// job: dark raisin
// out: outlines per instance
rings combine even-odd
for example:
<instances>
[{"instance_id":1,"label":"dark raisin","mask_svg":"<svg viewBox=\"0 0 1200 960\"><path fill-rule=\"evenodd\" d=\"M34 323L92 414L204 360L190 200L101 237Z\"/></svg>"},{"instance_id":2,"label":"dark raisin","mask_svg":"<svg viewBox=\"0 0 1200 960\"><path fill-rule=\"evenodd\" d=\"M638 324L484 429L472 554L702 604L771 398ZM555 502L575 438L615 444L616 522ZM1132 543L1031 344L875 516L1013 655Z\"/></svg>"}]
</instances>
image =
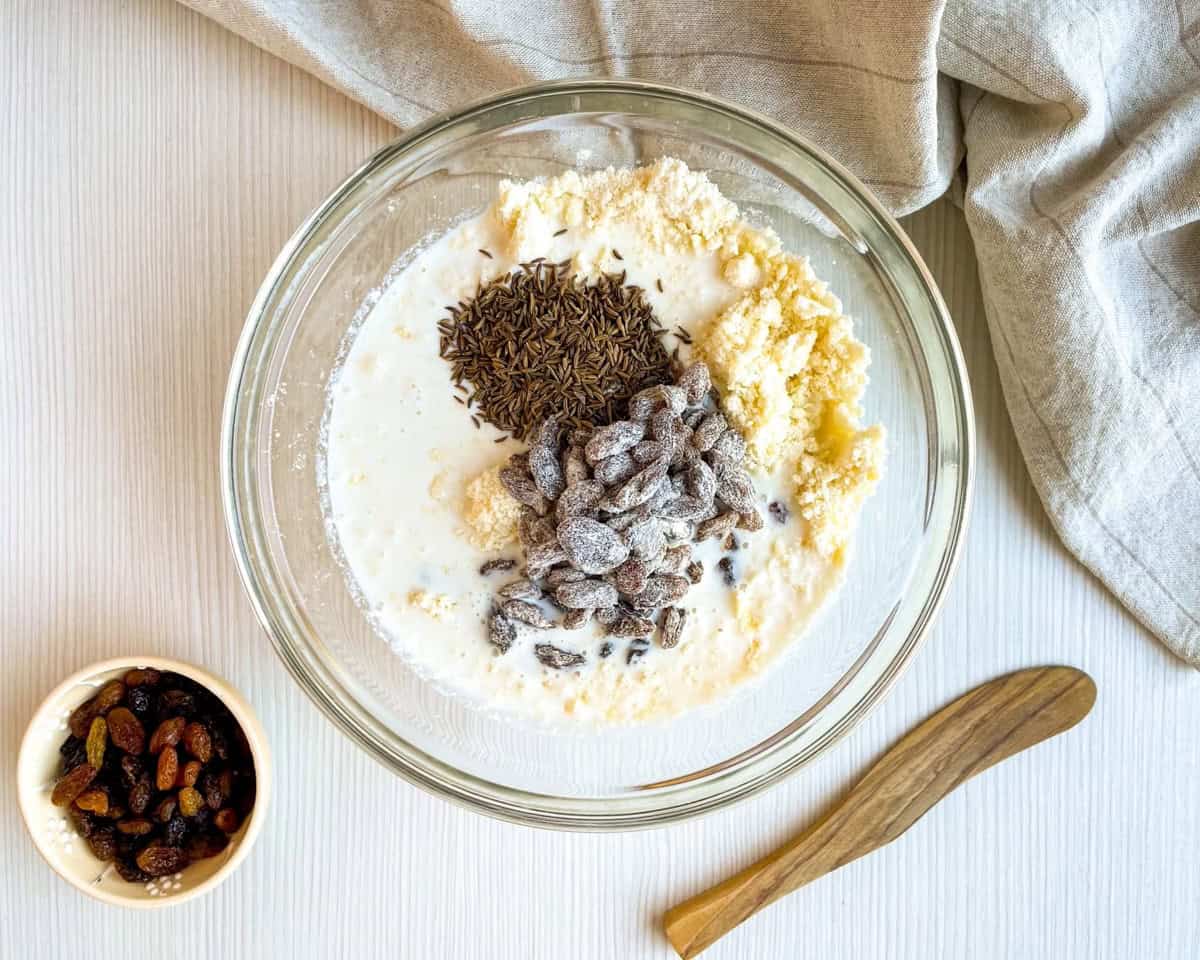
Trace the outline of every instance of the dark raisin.
<instances>
[{"instance_id":1,"label":"dark raisin","mask_svg":"<svg viewBox=\"0 0 1200 960\"><path fill-rule=\"evenodd\" d=\"M143 773L135 784L130 790L128 797L128 806L130 811L137 816L144 814L149 806L153 793L153 789L149 774Z\"/></svg>"},{"instance_id":2,"label":"dark raisin","mask_svg":"<svg viewBox=\"0 0 1200 960\"><path fill-rule=\"evenodd\" d=\"M106 861L112 860L117 853L116 832L112 825L105 825L94 830L87 840L89 846L96 857L101 860Z\"/></svg>"},{"instance_id":3,"label":"dark raisin","mask_svg":"<svg viewBox=\"0 0 1200 960\"><path fill-rule=\"evenodd\" d=\"M62 755L62 767L64 772L68 772L72 769L86 762L87 758L86 749L86 740L71 735L59 748Z\"/></svg>"},{"instance_id":4,"label":"dark raisin","mask_svg":"<svg viewBox=\"0 0 1200 960\"><path fill-rule=\"evenodd\" d=\"M226 834L231 834L235 832L239 826L240 820L236 811L230 808L224 808L214 815L213 821L216 827Z\"/></svg>"},{"instance_id":5,"label":"dark raisin","mask_svg":"<svg viewBox=\"0 0 1200 960\"><path fill-rule=\"evenodd\" d=\"M178 846L183 842L187 829L187 825L186 821L180 814L176 813L167 823L164 832L164 836L167 842L174 846Z\"/></svg>"},{"instance_id":6,"label":"dark raisin","mask_svg":"<svg viewBox=\"0 0 1200 960\"><path fill-rule=\"evenodd\" d=\"M121 775L120 781L122 786L128 789L132 789L142 777L145 769L141 758L129 755L124 755L119 760Z\"/></svg>"},{"instance_id":7,"label":"dark raisin","mask_svg":"<svg viewBox=\"0 0 1200 960\"><path fill-rule=\"evenodd\" d=\"M517 566L516 561L505 558L497 558L485 562L481 567L479 571L481 575L486 576L497 571L503 572L512 570Z\"/></svg>"},{"instance_id":8,"label":"dark raisin","mask_svg":"<svg viewBox=\"0 0 1200 960\"><path fill-rule=\"evenodd\" d=\"M185 845L185 849L191 861L205 859L221 853L228 846L229 839L226 835L214 829L201 831L190 837Z\"/></svg>"},{"instance_id":9,"label":"dark raisin","mask_svg":"<svg viewBox=\"0 0 1200 960\"><path fill-rule=\"evenodd\" d=\"M139 868L134 860L123 857L114 860L115 868L122 879L132 883L144 883L152 878L146 873Z\"/></svg>"},{"instance_id":10,"label":"dark raisin","mask_svg":"<svg viewBox=\"0 0 1200 960\"><path fill-rule=\"evenodd\" d=\"M215 774L210 772L202 775L199 782L201 792L209 808L214 812L222 808L227 797L222 791L220 782Z\"/></svg>"},{"instance_id":11,"label":"dark raisin","mask_svg":"<svg viewBox=\"0 0 1200 960\"><path fill-rule=\"evenodd\" d=\"M88 813L72 807L70 811L73 826L75 830L82 838L88 839L97 827L96 820Z\"/></svg>"},{"instance_id":12,"label":"dark raisin","mask_svg":"<svg viewBox=\"0 0 1200 960\"><path fill-rule=\"evenodd\" d=\"M177 806L177 799L172 795L168 795L161 800L155 808L153 815L154 819L161 823L165 824L169 822L175 814Z\"/></svg>"},{"instance_id":13,"label":"dark raisin","mask_svg":"<svg viewBox=\"0 0 1200 960\"><path fill-rule=\"evenodd\" d=\"M149 692L143 687L136 687L129 690L127 697L127 706L140 719L145 720L151 709L152 699Z\"/></svg>"},{"instance_id":14,"label":"dark raisin","mask_svg":"<svg viewBox=\"0 0 1200 960\"><path fill-rule=\"evenodd\" d=\"M175 715L189 718L196 713L196 699L195 694L176 688L165 690L159 695L158 702L160 715L171 717Z\"/></svg>"}]
</instances>

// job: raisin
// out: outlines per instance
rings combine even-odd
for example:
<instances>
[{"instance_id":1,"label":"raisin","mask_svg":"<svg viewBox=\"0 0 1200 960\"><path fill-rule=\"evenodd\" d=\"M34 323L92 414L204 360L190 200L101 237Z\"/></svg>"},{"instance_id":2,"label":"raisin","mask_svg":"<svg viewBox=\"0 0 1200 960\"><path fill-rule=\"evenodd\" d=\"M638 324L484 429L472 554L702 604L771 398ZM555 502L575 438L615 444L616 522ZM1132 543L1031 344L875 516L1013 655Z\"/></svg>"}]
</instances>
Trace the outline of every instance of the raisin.
<instances>
[{"instance_id":1,"label":"raisin","mask_svg":"<svg viewBox=\"0 0 1200 960\"><path fill-rule=\"evenodd\" d=\"M118 874L125 880L132 883L144 883L151 879L150 875L141 870L134 861L122 857L115 860L114 864Z\"/></svg>"},{"instance_id":2,"label":"raisin","mask_svg":"<svg viewBox=\"0 0 1200 960\"><path fill-rule=\"evenodd\" d=\"M51 794L51 801L53 805L62 807L73 803L76 799L90 784L96 775L97 769L84 762L70 771L55 784Z\"/></svg>"},{"instance_id":3,"label":"raisin","mask_svg":"<svg viewBox=\"0 0 1200 960\"><path fill-rule=\"evenodd\" d=\"M107 743L107 721L102 717L96 717L92 722L86 741L86 748L87 762L92 766L98 769L103 766L105 750Z\"/></svg>"},{"instance_id":4,"label":"raisin","mask_svg":"<svg viewBox=\"0 0 1200 960\"><path fill-rule=\"evenodd\" d=\"M131 688L133 687L156 686L161 682L162 674L158 671L152 668L139 668L128 671L123 679L126 686Z\"/></svg>"},{"instance_id":5,"label":"raisin","mask_svg":"<svg viewBox=\"0 0 1200 960\"><path fill-rule=\"evenodd\" d=\"M187 832L187 823L177 812L167 823L164 832L164 838L173 846L181 845Z\"/></svg>"},{"instance_id":6,"label":"raisin","mask_svg":"<svg viewBox=\"0 0 1200 960\"><path fill-rule=\"evenodd\" d=\"M212 773L204 773L200 781L200 789L207 805L214 812L222 808L228 796L222 790L217 776Z\"/></svg>"},{"instance_id":7,"label":"raisin","mask_svg":"<svg viewBox=\"0 0 1200 960\"><path fill-rule=\"evenodd\" d=\"M95 819L88 813L77 808L72 807L70 813L73 827L82 838L88 839L97 827Z\"/></svg>"},{"instance_id":8,"label":"raisin","mask_svg":"<svg viewBox=\"0 0 1200 960\"><path fill-rule=\"evenodd\" d=\"M493 572L499 571L502 572L510 571L516 567L516 561L506 558L496 558L485 562L480 568L479 571L482 576L487 576Z\"/></svg>"},{"instance_id":9,"label":"raisin","mask_svg":"<svg viewBox=\"0 0 1200 960\"><path fill-rule=\"evenodd\" d=\"M152 700L149 692L143 687L136 687L129 690L127 697L127 705L132 712L141 719L145 719L151 710L152 704Z\"/></svg>"},{"instance_id":10,"label":"raisin","mask_svg":"<svg viewBox=\"0 0 1200 960\"><path fill-rule=\"evenodd\" d=\"M144 772L144 766L142 761L139 757L124 755L120 758L121 784L127 788L132 789L141 778Z\"/></svg>"},{"instance_id":11,"label":"raisin","mask_svg":"<svg viewBox=\"0 0 1200 960\"><path fill-rule=\"evenodd\" d=\"M687 611L677 607L669 607L664 612L660 624L660 644L665 649L670 649L677 645L682 634L687 617Z\"/></svg>"},{"instance_id":12,"label":"raisin","mask_svg":"<svg viewBox=\"0 0 1200 960\"><path fill-rule=\"evenodd\" d=\"M697 541L701 542L708 539L719 539L724 537L732 531L737 525L740 516L735 512L725 512L700 522L697 527L695 536Z\"/></svg>"},{"instance_id":13,"label":"raisin","mask_svg":"<svg viewBox=\"0 0 1200 960\"><path fill-rule=\"evenodd\" d=\"M196 760L191 760L181 766L176 785L180 787L194 787L199 777L202 767L201 761Z\"/></svg>"},{"instance_id":14,"label":"raisin","mask_svg":"<svg viewBox=\"0 0 1200 960\"><path fill-rule=\"evenodd\" d=\"M613 653L614 647L613 643L610 641L605 641L601 646L598 654L600 658L605 659L609 657Z\"/></svg>"},{"instance_id":15,"label":"raisin","mask_svg":"<svg viewBox=\"0 0 1200 960\"><path fill-rule=\"evenodd\" d=\"M124 707L117 707L108 714L107 720L110 737L114 745L127 753L134 754L142 753L145 747L145 732L141 723L131 711Z\"/></svg>"},{"instance_id":16,"label":"raisin","mask_svg":"<svg viewBox=\"0 0 1200 960\"><path fill-rule=\"evenodd\" d=\"M160 823L167 824L175 813L177 808L177 798L173 795L169 795L162 798L155 807L153 814L153 819Z\"/></svg>"},{"instance_id":17,"label":"raisin","mask_svg":"<svg viewBox=\"0 0 1200 960\"><path fill-rule=\"evenodd\" d=\"M152 831L154 826L152 822L148 820L140 818L119 820L116 825L116 829L123 834L133 836L144 836L148 834Z\"/></svg>"},{"instance_id":18,"label":"raisin","mask_svg":"<svg viewBox=\"0 0 1200 960\"><path fill-rule=\"evenodd\" d=\"M729 552L735 552L740 549L740 545L735 535L731 532L727 534L722 542L722 549Z\"/></svg>"},{"instance_id":19,"label":"raisin","mask_svg":"<svg viewBox=\"0 0 1200 960\"><path fill-rule=\"evenodd\" d=\"M139 817L146 812L153 794L153 788L148 774L143 773L129 792L128 801L129 810Z\"/></svg>"},{"instance_id":20,"label":"raisin","mask_svg":"<svg viewBox=\"0 0 1200 960\"><path fill-rule=\"evenodd\" d=\"M698 404L708 392L712 384L709 369L705 363L700 360L691 364L682 371L677 380L677 385L684 390L688 404Z\"/></svg>"},{"instance_id":21,"label":"raisin","mask_svg":"<svg viewBox=\"0 0 1200 960\"><path fill-rule=\"evenodd\" d=\"M89 846L96 857L103 861L111 861L115 856L117 851L116 832L111 824L95 829L87 840Z\"/></svg>"},{"instance_id":22,"label":"raisin","mask_svg":"<svg viewBox=\"0 0 1200 960\"><path fill-rule=\"evenodd\" d=\"M189 863L186 851L177 847L155 843L151 843L136 856L136 864L139 869L151 877L160 877L181 871Z\"/></svg>"},{"instance_id":23,"label":"raisin","mask_svg":"<svg viewBox=\"0 0 1200 960\"><path fill-rule=\"evenodd\" d=\"M200 723L192 722L185 727L182 736L183 744L190 754L202 763L207 763L212 757L212 742L207 728Z\"/></svg>"},{"instance_id":24,"label":"raisin","mask_svg":"<svg viewBox=\"0 0 1200 960\"><path fill-rule=\"evenodd\" d=\"M60 748L62 756L62 766L65 773L87 761L86 740L70 735Z\"/></svg>"},{"instance_id":25,"label":"raisin","mask_svg":"<svg viewBox=\"0 0 1200 960\"><path fill-rule=\"evenodd\" d=\"M545 666L554 669L562 669L581 665L586 661L586 657L582 654L563 650L546 643L534 645L534 653L537 659Z\"/></svg>"},{"instance_id":26,"label":"raisin","mask_svg":"<svg viewBox=\"0 0 1200 960\"><path fill-rule=\"evenodd\" d=\"M588 574L604 574L614 569L626 560L630 550L618 534L602 523L585 517L572 517L560 524L557 529L559 543L572 565Z\"/></svg>"},{"instance_id":27,"label":"raisin","mask_svg":"<svg viewBox=\"0 0 1200 960\"><path fill-rule=\"evenodd\" d=\"M751 532L754 532L762 529L764 525L763 518L757 509L751 509L740 514L737 528Z\"/></svg>"},{"instance_id":28,"label":"raisin","mask_svg":"<svg viewBox=\"0 0 1200 960\"><path fill-rule=\"evenodd\" d=\"M721 573L724 584L731 587L736 583L736 576L734 571L732 558L728 557L724 557L718 562L717 566Z\"/></svg>"},{"instance_id":29,"label":"raisin","mask_svg":"<svg viewBox=\"0 0 1200 960\"><path fill-rule=\"evenodd\" d=\"M506 584L497 591L498 596L507 599L523 600L533 602L542 599L542 590L528 579L519 579Z\"/></svg>"},{"instance_id":30,"label":"raisin","mask_svg":"<svg viewBox=\"0 0 1200 960\"><path fill-rule=\"evenodd\" d=\"M178 754L175 748L167 745L159 754L156 769L155 786L160 790L168 790L173 787L178 773Z\"/></svg>"},{"instance_id":31,"label":"raisin","mask_svg":"<svg viewBox=\"0 0 1200 960\"><path fill-rule=\"evenodd\" d=\"M641 441L645 434L645 423L634 421L616 421L595 431L587 443L584 450L587 461L594 465L607 458L629 451Z\"/></svg>"},{"instance_id":32,"label":"raisin","mask_svg":"<svg viewBox=\"0 0 1200 960\"><path fill-rule=\"evenodd\" d=\"M161 693L158 698L159 713L166 716L176 715L188 718L196 713L196 698L193 694L180 689L168 689Z\"/></svg>"},{"instance_id":33,"label":"raisin","mask_svg":"<svg viewBox=\"0 0 1200 960\"><path fill-rule=\"evenodd\" d=\"M189 837L185 849L191 861L205 859L219 854L227 847L229 840L225 834L215 830L206 830Z\"/></svg>"},{"instance_id":34,"label":"raisin","mask_svg":"<svg viewBox=\"0 0 1200 960\"><path fill-rule=\"evenodd\" d=\"M68 724L70 730L73 735L82 739L86 737L91 725L92 720L100 713L97 702L97 698L93 697L76 708L69 717Z\"/></svg>"},{"instance_id":35,"label":"raisin","mask_svg":"<svg viewBox=\"0 0 1200 960\"><path fill-rule=\"evenodd\" d=\"M692 561L686 566L685 573L691 584L698 584L701 580L703 576L704 570L703 564L698 561Z\"/></svg>"},{"instance_id":36,"label":"raisin","mask_svg":"<svg viewBox=\"0 0 1200 960\"><path fill-rule=\"evenodd\" d=\"M150 739L148 748L150 753L159 754L164 748L169 746L174 747L180 742L183 732L187 725L187 720L180 716L176 716L162 721L156 728Z\"/></svg>"},{"instance_id":37,"label":"raisin","mask_svg":"<svg viewBox=\"0 0 1200 960\"><path fill-rule=\"evenodd\" d=\"M92 788L81 793L74 802L79 809L94 813L100 816L107 815L109 807L109 800L107 792L103 789L97 788Z\"/></svg>"},{"instance_id":38,"label":"raisin","mask_svg":"<svg viewBox=\"0 0 1200 960\"><path fill-rule=\"evenodd\" d=\"M554 626L552 622L537 605L520 600L506 600L501 608L503 615L511 621L517 621L538 629L548 629Z\"/></svg>"},{"instance_id":39,"label":"raisin","mask_svg":"<svg viewBox=\"0 0 1200 960\"><path fill-rule=\"evenodd\" d=\"M199 791L189 786L181 789L178 793L178 801L179 811L184 817L193 818L204 805L204 801Z\"/></svg>"},{"instance_id":40,"label":"raisin","mask_svg":"<svg viewBox=\"0 0 1200 960\"><path fill-rule=\"evenodd\" d=\"M488 621L489 641L497 650L501 654L507 653L516 640L516 629L513 623L500 610L492 611Z\"/></svg>"},{"instance_id":41,"label":"raisin","mask_svg":"<svg viewBox=\"0 0 1200 960\"><path fill-rule=\"evenodd\" d=\"M599 580L587 580L563 584L556 589L555 596L559 603L570 609L589 609L612 606L618 599L617 587Z\"/></svg>"},{"instance_id":42,"label":"raisin","mask_svg":"<svg viewBox=\"0 0 1200 960\"><path fill-rule=\"evenodd\" d=\"M124 818L128 812L126 807L117 802L110 800L108 809L105 815L108 819L115 820Z\"/></svg>"},{"instance_id":43,"label":"raisin","mask_svg":"<svg viewBox=\"0 0 1200 960\"><path fill-rule=\"evenodd\" d=\"M216 813L213 821L217 828L227 834L231 834L237 830L240 822L237 812L232 809L227 807L222 809Z\"/></svg>"}]
</instances>

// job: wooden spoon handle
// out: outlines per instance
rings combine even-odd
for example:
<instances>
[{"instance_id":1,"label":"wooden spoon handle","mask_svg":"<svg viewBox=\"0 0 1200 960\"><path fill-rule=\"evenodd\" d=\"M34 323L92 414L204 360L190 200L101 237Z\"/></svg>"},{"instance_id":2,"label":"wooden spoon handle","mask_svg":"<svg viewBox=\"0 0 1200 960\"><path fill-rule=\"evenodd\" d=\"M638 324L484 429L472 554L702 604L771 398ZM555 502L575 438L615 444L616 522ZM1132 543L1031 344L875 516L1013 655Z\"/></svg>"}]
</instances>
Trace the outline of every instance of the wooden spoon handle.
<instances>
[{"instance_id":1,"label":"wooden spoon handle","mask_svg":"<svg viewBox=\"0 0 1200 960\"><path fill-rule=\"evenodd\" d=\"M986 682L937 712L897 742L830 812L789 843L716 886L669 910L664 917L665 935L682 958L691 958L757 911L799 887L896 839L943 797L968 778L1010 756L1074 726L1090 711L1096 696L1095 684L1087 674L1070 667L1058 666L1023 670Z\"/></svg>"}]
</instances>

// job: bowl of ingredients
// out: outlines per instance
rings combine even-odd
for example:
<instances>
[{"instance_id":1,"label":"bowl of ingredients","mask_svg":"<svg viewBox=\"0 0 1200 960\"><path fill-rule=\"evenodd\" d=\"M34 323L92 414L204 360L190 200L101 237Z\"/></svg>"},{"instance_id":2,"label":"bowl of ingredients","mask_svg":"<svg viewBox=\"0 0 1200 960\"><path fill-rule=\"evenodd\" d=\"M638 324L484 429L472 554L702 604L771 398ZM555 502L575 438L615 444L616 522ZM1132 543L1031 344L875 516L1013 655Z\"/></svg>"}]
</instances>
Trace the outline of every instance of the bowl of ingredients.
<instances>
[{"instance_id":1,"label":"bowl of ingredients","mask_svg":"<svg viewBox=\"0 0 1200 960\"><path fill-rule=\"evenodd\" d=\"M18 758L18 799L26 824L41 855L57 873L88 895L106 902L139 909L173 905L197 896L217 885L243 861L260 831L269 795L270 768L265 736L250 707L230 685L195 666L156 657L125 657L92 665L67 678L39 706L23 740Z\"/></svg>"},{"instance_id":2,"label":"bowl of ingredients","mask_svg":"<svg viewBox=\"0 0 1200 960\"><path fill-rule=\"evenodd\" d=\"M223 491L230 538L247 591L281 658L310 697L352 738L395 772L445 797L498 817L554 828L617 829L654 825L712 810L767 786L837 741L879 700L916 649L938 606L964 534L973 459L972 411L962 358L941 298L912 245L869 193L823 152L764 118L697 94L634 81L570 81L515 91L427 123L369 159L303 224L280 255L254 302L233 363L223 425Z\"/></svg>"}]
</instances>

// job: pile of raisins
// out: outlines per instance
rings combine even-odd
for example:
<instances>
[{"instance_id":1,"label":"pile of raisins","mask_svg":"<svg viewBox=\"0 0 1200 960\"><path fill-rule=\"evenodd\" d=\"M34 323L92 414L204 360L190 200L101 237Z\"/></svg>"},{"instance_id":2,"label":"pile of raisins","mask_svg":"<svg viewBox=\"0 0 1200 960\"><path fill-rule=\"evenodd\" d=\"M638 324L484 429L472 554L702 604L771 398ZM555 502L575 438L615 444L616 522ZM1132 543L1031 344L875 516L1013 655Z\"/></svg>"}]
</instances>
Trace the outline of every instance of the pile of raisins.
<instances>
[{"instance_id":1,"label":"pile of raisins","mask_svg":"<svg viewBox=\"0 0 1200 960\"><path fill-rule=\"evenodd\" d=\"M68 807L76 829L99 859L113 862L121 878L135 883L178 872L190 863L219 854L254 807L255 773L249 746L237 721L217 697L193 680L175 673L140 667L106 683L95 696L76 709L69 718L70 735L61 746L62 774L50 797L55 806Z\"/></svg>"}]
</instances>

